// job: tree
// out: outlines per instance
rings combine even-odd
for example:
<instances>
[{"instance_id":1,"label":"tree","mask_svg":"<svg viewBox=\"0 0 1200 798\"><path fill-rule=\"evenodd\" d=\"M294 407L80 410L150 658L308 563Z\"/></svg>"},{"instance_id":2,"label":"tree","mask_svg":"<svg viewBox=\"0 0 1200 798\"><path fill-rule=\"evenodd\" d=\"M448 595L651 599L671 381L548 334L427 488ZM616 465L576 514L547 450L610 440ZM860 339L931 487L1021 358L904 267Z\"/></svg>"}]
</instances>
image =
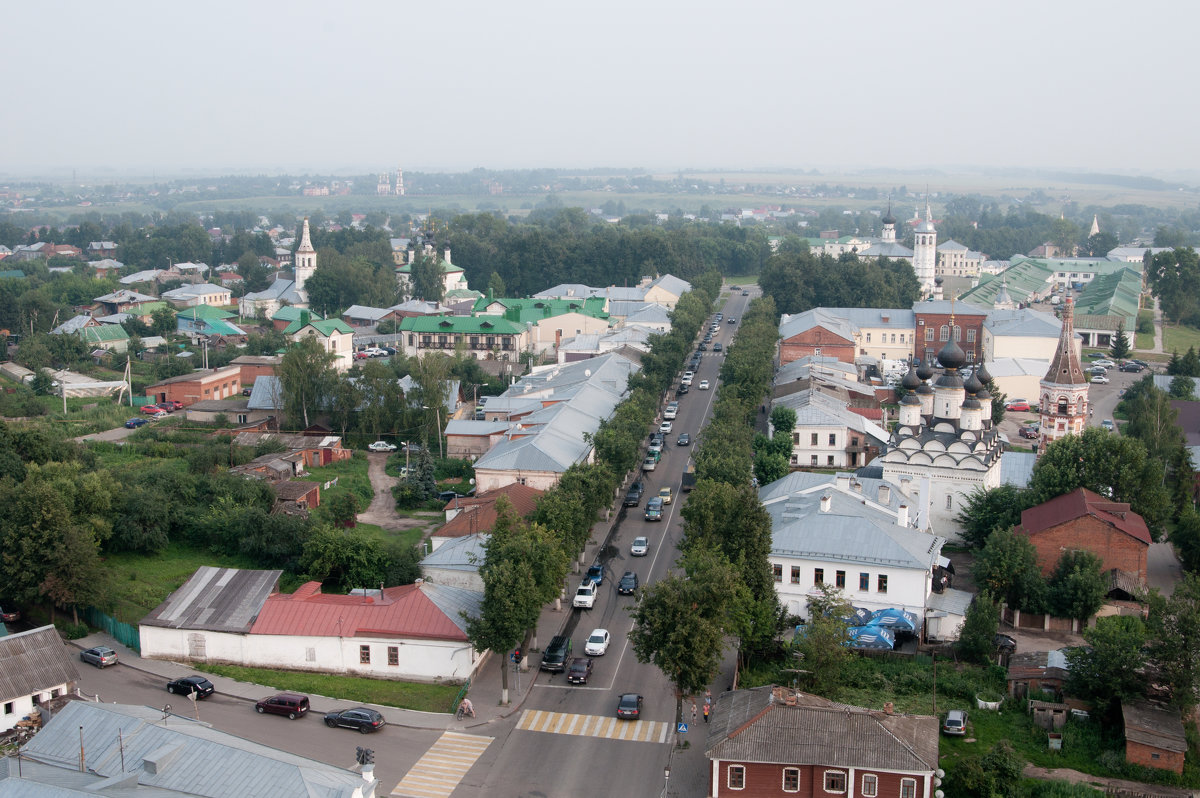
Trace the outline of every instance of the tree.
<instances>
[{"instance_id":1,"label":"tree","mask_svg":"<svg viewBox=\"0 0 1200 798\"><path fill-rule=\"evenodd\" d=\"M1087 246L1089 253L1092 257L1104 257L1109 252L1119 246L1119 240L1116 235L1106 232L1100 232L1090 236L1087 242Z\"/></svg>"},{"instance_id":2,"label":"tree","mask_svg":"<svg viewBox=\"0 0 1200 798\"><path fill-rule=\"evenodd\" d=\"M321 507L332 522L339 525L345 525L349 522L354 521L360 510L360 500L353 490L344 490L327 501L321 503Z\"/></svg>"},{"instance_id":3,"label":"tree","mask_svg":"<svg viewBox=\"0 0 1200 798\"><path fill-rule=\"evenodd\" d=\"M1200 704L1200 574L1185 572L1168 599L1155 590L1150 595L1147 629L1150 640L1150 658L1160 669L1171 689L1173 703L1186 710Z\"/></svg>"},{"instance_id":4,"label":"tree","mask_svg":"<svg viewBox=\"0 0 1200 798\"><path fill-rule=\"evenodd\" d=\"M161 308L154 311L151 315L152 320L150 326L153 333L159 336L167 336L175 332L177 328L176 315L174 311L169 308Z\"/></svg>"},{"instance_id":5,"label":"tree","mask_svg":"<svg viewBox=\"0 0 1200 798\"><path fill-rule=\"evenodd\" d=\"M1040 611L1043 607L1046 587L1037 563L1037 551L1027 537L1017 535L1010 529L996 529L978 554L972 570L973 578L980 588L1003 600L1008 606L1028 611Z\"/></svg>"},{"instance_id":6,"label":"tree","mask_svg":"<svg viewBox=\"0 0 1200 798\"><path fill-rule=\"evenodd\" d=\"M482 652L490 650L502 656L519 644L530 624L525 598L535 591L535 584L530 568L514 560L503 560L492 565L486 564L481 570L484 585L484 595L478 616L469 615L465 612L460 613L465 621L468 638L477 651ZM508 667L501 667L502 685L502 701L508 703Z\"/></svg>"},{"instance_id":7,"label":"tree","mask_svg":"<svg viewBox=\"0 0 1200 798\"><path fill-rule=\"evenodd\" d=\"M1091 617L1104 603L1108 587L1108 581L1102 572L1102 560L1093 552L1082 550L1068 550L1062 554L1048 582L1048 599L1051 610L1056 616L1083 620Z\"/></svg>"},{"instance_id":8,"label":"tree","mask_svg":"<svg viewBox=\"0 0 1200 798\"><path fill-rule=\"evenodd\" d=\"M414 297L430 302L440 302L443 298L445 286L442 273L441 260L429 256L424 255L414 258L410 272L412 291Z\"/></svg>"},{"instance_id":9,"label":"tree","mask_svg":"<svg viewBox=\"0 0 1200 798\"><path fill-rule=\"evenodd\" d=\"M956 646L957 654L965 661L981 665L989 664L995 651L994 639L999 625L999 608L989 592L985 589L977 594L969 607Z\"/></svg>"},{"instance_id":10,"label":"tree","mask_svg":"<svg viewBox=\"0 0 1200 798\"><path fill-rule=\"evenodd\" d=\"M1169 394L1171 398L1189 400L1194 400L1195 382L1193 378L1186 376L1180 375L1174 377L1171 382L1169 388Z\"/></svg>"},{"instance_id":11,"label":"tree","mask_svg":"<svg viewBox=\"0 0 1200 798\"><path fill-rule=\"evenodd\" d=\"M99 556L99 544L91 531L81 525L72 525L65 530L63 535L44 553L46 572L39 588L57 609L71 608L74 623L79 624L78 609L80 605L99 604L108 597L109 572L102 563Z\"/></svg>"},{"instance_id":12,"label":"tree","mask_svg":"<svg viewBox=\"0 0 1200 798\"><path fill-rule=\"evenodd\" d=\"M1088 646L1072 648L1067 653L1069 672L1066 688L1070 694L1108 705L1110 710L1122 700L1142 695L1147 683L1143 672L1146 662L1145 648L1147 632L1141 618L1134 616L1108 616L1097 619L1096 624L1082 632Z\"/></svg>"},{"instance_id":13,"label":"tree","mask_svg":"<svg viewBox=\"0 0 1200 798\"><path fill-rule=\"evenodd\" d=\"M489 294L494 297L507 297L505 282L498 272L493 271L489 277L487 285Z\"/></svg>"},{"instance_id":14,"label":"tree","mask_svg":"<svg viewBox=\"0 0 1200 798\"><path fill-rule=\"evenodd\" d=\"M237 271L242 279L245 293L261 291L268 287L269 281L269 270L261 262L256 254L252 251L245 251L237 260Z\"/></svg>"},{"instance_id":15,"label":"tree","mask_svg":"<svg viewBox=\"0 0 1200 798\"><path fill-rule=\"evenodd\" d=\"M1030 506L1028 492L1015 486L1006 484L994 489L986 490L978 485L972 489L956 518L963 528L963 538L969 544L976 547L982 547L995 529L1010 529L1020 523L1022 512Z\"/></svg>"},{"instance_id":16,"label":"tree","mask_svg":"<svg viewBox=\"0 0 1200 798\"><path fill-rule=\"evenodd\" d=\"M1024 762L1007 740L1002 740L991 747L986 753L965 758L956 770L953 785L964 791L963 794L972 798L1007 798L1019 794L1017 788L1021 780Z\"/></svg>"},{"instance_id":17,"label":"tree","mask_svg":"<svg viewBox=\"0 0 1200 798\"><path fill-rule=\"evenodd\" d=\"M302 339L291 347L284 355L279 366L279 376L283 397L284 412L293 427L302 429L311 426L318 413L327 408L329 399L338 380L334 365L335 356L325 350L317 339L310 336Z\"/></svg>"},{"instance_id":18,"label":"tree","mask_svg":"<svg viewBox=\"0 0 1200 798\"><path fill-rule=\"evenodd\" d=\"M839 683L842 671L852 653L846 644L848 638L847 623L854 610L840 590L830 584L818 585L818 592L809 598L807 623L797 632L793 647L799 661L798 666L813 691L819 693L827 691Z\"/></svg>"},{"instance_id":19,"label":"tree","mask_svg":"<svg viewBox=\"0 0 1200 798\"><path fill-rule=\"evenodd\" d=\"M1130 342L1124 326L1124 322L1120 321L1117 329L1112 339L1112 343L1110 349L1110 355L1115 359L1123 359L1127 357L1131 350Z\"/></svg>"},{"instance_id":20,"label":"tree","mask_svg":"<svg viewBox=\"0 0 1200 798\"><path fill-rule=\"evenodd\" d=\"M379 541L359 529L337 529L322 527L314 530L304 545L299 566L309 579L319 581L336 592L345 593L354 588L365 588L379 585L384 582L388 561Z\"/></svg>"}]
</instances>

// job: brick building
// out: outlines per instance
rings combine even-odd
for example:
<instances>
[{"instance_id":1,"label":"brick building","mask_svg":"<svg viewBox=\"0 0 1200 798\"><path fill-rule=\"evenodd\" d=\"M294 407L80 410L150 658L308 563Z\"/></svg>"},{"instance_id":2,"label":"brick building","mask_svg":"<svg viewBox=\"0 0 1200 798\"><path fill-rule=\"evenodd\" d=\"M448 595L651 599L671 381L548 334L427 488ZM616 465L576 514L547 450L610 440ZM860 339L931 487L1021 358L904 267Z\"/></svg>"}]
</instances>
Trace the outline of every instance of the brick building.
<instances>
[{"instance_id":1,"label":"brick building","mask_svg":"<svg viewBox=\"0 0 1200 798\"><path fill-rule=\"evenodd\" d=\"M1141 584L1145 582L1148 547L1152 541L1148 528L1140 515L1131 511L1130 504L1108 500L1082 487L1024 511L1016 533L1028 536L1038 553L1038 563L1044 575L1051 574L1063 552L1071 550L1089 550L1101 559L1103 572L1116 570L1134 575Z\"/></svg>"},{"instance_id":2,"label":"brick building","mask_svg":"<svg viewBox=\"0 0 1200 798\"><path fill-rule=\"evenodd\" d=\"M821 314L820 309L792 316L783 315L780 324L780 364L784 365L805 357L814 356L833 358L846 363L854 363L856 354L856 343L852 327L844 318L831 314Z\"/></svg>"},{"instance_id":3,"label":"brick building","mask_svg":"<svg viewBox=\"0 0 1200 798\"><path fill-rule=\"evenodd\" d=\"M240 367L228 366L220 369L201 370L167 379L146 388L146 395L152 402L175 401L182 403L185 407L200 401L219 399L240 395L242 388Z\"/></svg>"},{"instance_id":4,"label":"brick building","mask_svg":"<svg viewBox=\"0 0 1200 798\"><path fill-rule=\"evenodd\" d=\"M1179 709L1162 707L1143 700L1136 700L1121 705L1126 743L1126 758L1130 763L1182 773L1187 746L1181 715Z\"/></svg>"},{"instance_id":5,"label":"brick building","mask_svg":"<svg viewBox=\"0 0 1200 798\"><path fill-rule=\"evenodd\" d=\"M950 338L951 318L955 329L955 340L966 356L966 363L970 365L982 360L983 344L983 325L987 318L987 311L963 302L939 301L927 301L914 303L915 329L913 356L927 363L931 364Z\"/></svg>"}]
</instances>

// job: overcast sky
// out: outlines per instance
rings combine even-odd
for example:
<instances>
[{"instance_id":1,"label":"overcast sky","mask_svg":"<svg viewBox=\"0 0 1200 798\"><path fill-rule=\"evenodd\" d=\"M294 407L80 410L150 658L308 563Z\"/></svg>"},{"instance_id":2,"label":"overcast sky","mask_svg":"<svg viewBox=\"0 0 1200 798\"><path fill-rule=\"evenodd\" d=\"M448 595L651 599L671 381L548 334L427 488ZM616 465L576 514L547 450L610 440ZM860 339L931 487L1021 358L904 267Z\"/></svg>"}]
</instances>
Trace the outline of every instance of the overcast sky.
<instances>
[{"instance_id":1,"label":"overcast sky","mask_svg":"<svg viewBox=\"0 0 1200 798\"><path fill-rule=\"evenodd\" d=\"M14 176L54 169L147 171L255 169L298 172L609 166L649 169L1018 166L1161 172L1195 167L1198 4L1181 0L1141 2L852 2L848 0L690 0L605 0L598 2L511 0L378 0L370 2L30 2L5 2L0 109L0 175Z\"/></svg>"}]
</instances>

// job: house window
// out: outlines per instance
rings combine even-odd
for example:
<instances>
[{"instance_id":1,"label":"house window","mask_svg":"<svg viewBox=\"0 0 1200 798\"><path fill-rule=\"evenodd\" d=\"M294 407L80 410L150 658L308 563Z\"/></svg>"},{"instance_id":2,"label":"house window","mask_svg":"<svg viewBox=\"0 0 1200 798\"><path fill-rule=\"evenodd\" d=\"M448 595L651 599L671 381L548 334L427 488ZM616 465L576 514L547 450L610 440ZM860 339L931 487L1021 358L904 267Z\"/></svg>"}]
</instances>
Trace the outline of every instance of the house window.
<instances>
[{"instance_id":1,"label":"house window","mask_svg":"<svg viewBox=\"0 0 1200 798\"><path fill-rule=\"evenodd\" d=\"M399 666L398 646L389 646L387 650L388 656L388 666Z\"/></svg>"},{"instance_id":2,"label":"house window","mask_svg":"<svg viewBox=\"0 0 1200 798\"><path fill-rule=\"evenodd\" d=\"M835 584L838 589L844 589L846 585L846 571L838 570L835 575Z\"/></svg>"},{"instance_id":3,"label":"house window","mask_svg":"<svg viewBox=\"0 0 1200 798\"><path fill-rule=\"evenodd\" d=\"M827 455L827 465L831 466L835 465L834 459L835 459L833 455L829 455L828 457Z\"/></svg>"},{"instance_id":4,"label":"house window","mask_svg":"<svg viewBox=\"0 0 1200 798\"><path fill-rule=\"evenodd\" d=\"M306 647L306 662L316 662L316 653L315 647Z\"/></svg>"},{"instance_id":5,"label":"house window","mask_svg":"<svg viewBox=\"0 0 1200 798\"><path fill-rule=\"evenodd\" d=\"M888 576L880 574L877 579L877 592L882 593L887 593L887 588Z\"/></svg>"},{"instance_id":6,"label":"house window","mask_svg":"<svg viewBox=\"0 0 1200 798\"><path fill-rule=\"evenodd\" d=\"M946 509L951 511L952 507L952 503L953 499L952 495L947 495L946 500Z\"/></svg>"},{"instance_id":7,"label":"house window","mask_svg":"<svg viewBox=\"0 0 1200 798\"><path fill-rule=\"evenodd\" d=\"M946 325L942 325L940 328L940 340L944 342L949 340L949 327Z\"/></svg>"},{"instance_id":8,"label":"house window","mask_svg":"<svg viewBox=\"0 0 1200 798\"><path fill-rule=\"evenodd\" d=\"M61 693L60 689L56 688L50 690L50 698L53 699L59 697Z\"/></svg>"},{"instance_id":9,"label":"house window","mask_svg":"<svg viewBox=\"0 0 1200 798\"><path fill-rule=\"evenodd\" d=\"M728 772L728 787L731 789L740 790L745 788L745 767L738 765L730 765Z\"/></svg>"},{"instance_id":10,"label":"house window","mask_svg":"<svg viewBox=\"0 0 1200 798\"><path fill-rule=\"evenodd\" d=\"M863 774L860 793L863 798L876 798L878 794L878 777L873 774Z\"/></svg>"},{"instance_id":11,"label":"house window","mask_svg":"<svg viewBox=\"0 0 1200 798\"><path fill-rule=\"evenodd\" d=\"M900 794L900 798L916 798L916 779L906 778L901 780Z\"/></svg>"},{"instance_id":12,"label":"house window","mask_svg":"<svg viewBox=\"0 0 1200 798\"><path fill-rule=\"evenodd\" d=\"M15 702L5 702L4 707L4 715L10 715L14 713L14 708Z\"/></svg>"},{"instance_id":13,"label":"house window","mask_svg":"<svg viewBox=\"0 0 1200 798\"><path fill-rule=\"evenodd\" d=\"M248 414L237 414L237 424L244 424L248 422Z\"/></svg>"},{"instance_id":14,"label":"house window","mask_svg":"<svg viewBox=\"0 0 1200 798\"><path fill-rule=\"evenodd\" d=\"M896 334L892 333L894 334L891 334L891 343L895 344L896 342Z\"/></svg>"},{"instance_id":15,"label":"house window","mask_svg":"<svg viewBox=\"0 0 1200 798\"><path fill-rule=\"evenodd\" d=\"M841 793L846 792L847 784L846 772L842 771L825 771L824 776L824 788L826 792Z\"/></svg>"},{"instance_id":16,"label":"house window","mask_svg":"<svg viewBox=\"0 0 1200 798\"><path fill-rule=\"evenodd\" d=\"M1151 753L1151 758L1156 760L1160 758L1160 754L1158 753Z\"/></svg>"},{"instance_id":17,"label":"house window","mask_svg":"<svg viewBox=\"0 0 1200 798\"><path fill-rule=\"evenodd\" d=\"M859 576L859 590L864 591L869 591L869 573L865 572L861 572Z\"/></svg>"},{"instance_id":18,"label":"house window","mask_svg":"<svg viewBox=\"0 0 1200 798\"><path fill-rule=\"evenodd\" d=\"M831 433L828 437L828 442L830 446L836 446L836 433Z\"/></svg>"},{"instance_id":19,"label":"house window","mask_svg":"<svg viewBox=\"0 0 1200 798\"><path fill-rule=\"evenodd\" d=\"M957 343L962 340L962 328L956 325L954 328L954 339Z\"/></svg>"},{"instance_id":20,"label":"house window","mask_svg":"<svg viewBox=\"0 0 1200 798\"><path fill-rule=\"evenodd\" d=\"M934 332L932 327L927 327L925 331L925 341L934 341Z\"/></svg>"},{"instance_id":21,"label":"house window","mask_svg":"<svg viewBox=\"0 0 1200 798\"><path fill-rule=\"evenodd\" d=\"M797 566L792 566L790 570L790 580L792 584L799 584L801 577L801 568Z\"/></svg>"},{"instance_id":22,"label":"house window","mask_svg":"<svg viewBox=\"0 0 1200 798\"><path fill-rule=\"evenodd\" d=\"M810 440L810 446L818 446L818 433L812 433Z\"/></svg>"},{"instance_id":23,"label":"house window","mask_svg":"<svg viewBox=\"0 0 1200 798\"><path fill-rule=\"evenodd\" d=\"M792 793L799 792L800 784L800 770L797 768L784 768L783 773L782 791Z\"/></svg>"},{"instance_id":24,"label":"house window","mask_svg":"<svg viewBox=\"0 0 1200 798\"><path fill-rule=\"evenodd\" d=\"M814 467L818 465L818 456L814 454L810 458L810 465Z\"/></svg>"},{"instance_id":25,"label":"house window","mask_svg":"<svg viewBox=\"0 0 1200 798\"><path fill-rule=\"evenodd\" d=\"M814 585L819 585L823 584L824 580L824 572L822 568L815 568L814 571Z\"/></svg>"},{"instance_id":26,"label":"house window","mask_svg":"<svg viewBox=\"0 0 1200 798\"><path fill-rule=\"evenodd\" d=\"M793 439L794 445L798 446L800 443L800 434L798 433L794 433L793 435Z\"/></svg>"},{"instance_id":27,"label":"house window","mask_svg":"<svg viewBox=\"0 0 1200 798\"><path fill-rule=\"evenodd\" d=\"M772 569L774 581L780 583L782 582L783 568L782 564L773 564Z\"/></svg>"},{"instance_id":28,"label":"house window","mask_svg":"<svg viewBox=\"0 0 1200 798\"><path fill-rule=\"evenodd\" d=\"M852 437L851 440L851 446L856 448L859 444L859 439L856 437Z\"/></svg>"},{"instance_id":29,"label":"house window","mask_svg":"<svg viewBox=\"0 0 1200 798\"><path fill-rule=\"evenodd\" d=\"M976 329L968 329L967 332L967 342L971 343L975 342L976 338Z\"/></svg>"},{"instance_id":30,"label":"house window","mask_svg":"<svg viewBox=\"0 0 1200 798\"><path fill-rule=\"evenodd\" d=\"M871 343L871 333L866 333L866 341L867 343Z\"/></svg>"},{"instance_id":31,"label":"house window","mask_svg":"<svg viewBox=\"0 0 1200 798\"><path fill-rule=\"evenodd\" d=\"M370 664L371 660L370 647L369 645L360 645L360 664Z\"/></svg>"},{"instance_id":32,"label":"house window","mask_svg":"<svg viewBox=\"0 0 1200 798\"><path fill-rule=\"evenodd\" d=\"M522 485L526 485L527 483L527 478L521 477L517 479L518 484Z\"/></svg>"}]
</instances>

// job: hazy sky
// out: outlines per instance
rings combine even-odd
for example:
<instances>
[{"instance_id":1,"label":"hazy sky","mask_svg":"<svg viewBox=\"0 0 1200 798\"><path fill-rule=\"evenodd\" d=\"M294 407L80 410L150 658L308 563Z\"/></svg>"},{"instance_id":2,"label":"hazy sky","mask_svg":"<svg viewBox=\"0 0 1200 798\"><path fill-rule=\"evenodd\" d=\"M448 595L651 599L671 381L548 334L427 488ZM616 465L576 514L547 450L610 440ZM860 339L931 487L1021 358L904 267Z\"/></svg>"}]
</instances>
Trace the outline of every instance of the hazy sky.
<instances>
[{"instance_id":1,"label":"hazy sky","mask_svg":"<svg viewBox=\"0 0 1200 798\"><path fill-rule=\"evenodd\" d=\"M1195 167L1198 4L1180 0L1141 2L852 2L848 0L691 0L516 1L450 0L347 2L38 2L15 0L4 4L0 101L0 176L69 169L160 170L366 171L533 167L639 166L650 169L989 166L1037 166L1162 172Z\"/></svg>"}]
</instances>

